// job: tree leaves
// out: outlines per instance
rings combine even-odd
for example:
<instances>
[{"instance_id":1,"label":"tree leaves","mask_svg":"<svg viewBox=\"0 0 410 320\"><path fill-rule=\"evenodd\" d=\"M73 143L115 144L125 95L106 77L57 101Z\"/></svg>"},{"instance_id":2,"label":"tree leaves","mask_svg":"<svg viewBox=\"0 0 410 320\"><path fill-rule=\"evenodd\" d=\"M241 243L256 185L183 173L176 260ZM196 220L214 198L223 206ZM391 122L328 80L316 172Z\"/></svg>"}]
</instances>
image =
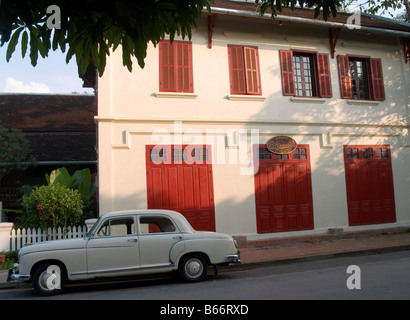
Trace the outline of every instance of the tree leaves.
<instances>
[{"instance_id":1,"label":"tree leaves","mask_svg":"<svg viewBox=\"0 0 410 320\"><path fill-rule=\"evenodd\" d=\"M13 35L10 40L6 53L6 61L8 62L10 59L14 51L17 44L20 33L24 28L22 27L18 28L17 28L13 34Z\"/></svg>"},{"instance_id":2,"label":"tree leaves","mask_svg":"<svg viewBox=\"0 0 410 320\"><path fill-rule=\"evenodd\" d=\"M9 129L4 127L0 124L0 163L4 164L0 166L0 181L2 177L16 169L21 169L26 167L30 162L34 163L35 159L30 156L30 146L29 142L23 134L22 130L18 129ZM6 163L8 165L3 165Z\"/></svg>"},{"instance_id":3,"label":"tree leaves","mask_svg":"<svg viewBox=\"0 0 410 320\"><path fill-rule=\"evenodd\" d=\"M403 9L407 10L403 14L405 20L410 21L410 7L409 0L368 0L364 2L357 4L357 1L353 0L340 0L345 8L351 6L355 10L360 9L360 11L366 12L372 14L378 14L380 15L388 13L392 18L397 18L392 14L396 10Z\"/></svg>"},{"instance_id":4,"label":"tree leaves","mask_svg":"<svg viewBox=\"0 0 410 320\"><path fill-rule=\"evenodd\" d=\"M323 20L327 21L329 15L336 16L337 12L337 7L341 5L341 0L256 0L255 3L260 6L260 11L262 15L270 8L272 15L276 15L277 13L282 11L283 6L289 7L293 10L297 4L298 5L303 8L303 7L314 8L314 18L318 17L322 13Z\"/></svg>"},{"instance_id":5,"label":"tree leaves","mask_svg":"<svg viewBox=\"0 0 410 320\"><path fill-rule=\"evenodd\" d=\"M27 49L28 37L27 31L24 31L22 37L21 45L22 57L24 58L26 54Z\"/></svg>"},{"instance_id":6,"label":"tree leaves","mask_svg":"<svg viewBox=\"0 0 410 320\"><path fill-rule=\"evenodd\" d=\"M118 1L76 0L2 0L0 8L0 46L8 43L6 58L8 62L16 49L17 42L21 39L21 53L24 58L29 48L31 64L35 66L39 57L47 57L49 50L60 50L65 53L67 45L66 63L74 56L83 73L91 61L95 64L101 76L104 72L107 56L121 45L122 49L123 64L131 71L133 66L133 58L137 58L138 66L143 67L148 43L151 42L155 45L168 34L173 39L175 34L191 37L191 27L195 25L195 21L201 16L204 7L209 7L210 0L147 0L143 1L125 0ZM47 30L47 8L51 5L57 5L61 11L61 29Z\"/></svg>"}]
</instances>

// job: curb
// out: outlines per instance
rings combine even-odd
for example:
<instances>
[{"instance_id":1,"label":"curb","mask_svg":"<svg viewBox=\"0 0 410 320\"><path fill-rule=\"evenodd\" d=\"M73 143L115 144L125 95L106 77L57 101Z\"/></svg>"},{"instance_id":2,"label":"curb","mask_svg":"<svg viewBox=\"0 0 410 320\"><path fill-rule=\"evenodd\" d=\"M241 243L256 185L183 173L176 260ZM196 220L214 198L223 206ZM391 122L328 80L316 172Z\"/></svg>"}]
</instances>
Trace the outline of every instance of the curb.
<instances>
[{"instance_id":1,"label":"curb","mask_svg":"<svg viewBox=\"0 0 410 320\"><path fill-rule=\"evenodd\" d=\"M380 248L349 251L340 252L307 256L274 260L270 260L237 264L229 265L231 266L218 267L218 272L227 272L234 271L247 270L262 267L280 265L294 263L299 263L313 261L325 260L337 258L348 257L371 255L378 254L394 252L406 251L410 251L410 245L402 245L404 246L399 246Z\"/></svg>"}]
</instances>

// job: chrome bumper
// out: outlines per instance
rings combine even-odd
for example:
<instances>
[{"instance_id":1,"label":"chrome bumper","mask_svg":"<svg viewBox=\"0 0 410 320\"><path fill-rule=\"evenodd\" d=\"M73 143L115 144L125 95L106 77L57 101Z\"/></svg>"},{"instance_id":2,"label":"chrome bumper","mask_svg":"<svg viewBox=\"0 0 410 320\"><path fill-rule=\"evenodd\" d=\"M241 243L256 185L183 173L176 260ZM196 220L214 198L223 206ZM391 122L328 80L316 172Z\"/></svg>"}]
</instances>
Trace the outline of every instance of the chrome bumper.
<instances>
[{"instance_id":1,"label":"chrome bumper","mask_svg":"<svg viewBox=\"0 0 410 320\"><path fill-rule=\"evenodd\" d=\"M14 268L10 268L8 271L8 275L7 282L16 281L16 280L21 281L26 281L30 279L30 275L27 275L19 274L19 266L18 264L14 264Z\"/></svg>"},{"instance_id":2,"label":"chrome bumper","mask_svg":"<svg viewBox=\"0 0 410 320\"><path fill-rule=\"evenodd\" d=\"M237 254L231 255L229 255L226 257L229 261L229 263L241 263L240 256L240 252L238 249Z\"/></svg>"}]
</instances>

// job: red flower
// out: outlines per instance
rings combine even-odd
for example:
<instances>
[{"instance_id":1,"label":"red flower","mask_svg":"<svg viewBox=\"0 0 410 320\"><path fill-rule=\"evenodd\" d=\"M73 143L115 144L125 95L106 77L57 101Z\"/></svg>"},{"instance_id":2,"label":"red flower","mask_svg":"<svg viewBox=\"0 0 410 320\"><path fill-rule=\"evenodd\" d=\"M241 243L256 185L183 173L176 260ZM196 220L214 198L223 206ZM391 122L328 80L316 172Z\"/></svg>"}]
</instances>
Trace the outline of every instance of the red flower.
<instances>
[{"instance_id":1,"label":"red flower","mask_svg":"<svg viewBox=\"0 0 410 320\"><path fill-rule=\"evenodd\" d=\"M42 210L43 208L43 207L39 205L38 207L37 205L37 210Z\"/></svg>"}]
</instances>

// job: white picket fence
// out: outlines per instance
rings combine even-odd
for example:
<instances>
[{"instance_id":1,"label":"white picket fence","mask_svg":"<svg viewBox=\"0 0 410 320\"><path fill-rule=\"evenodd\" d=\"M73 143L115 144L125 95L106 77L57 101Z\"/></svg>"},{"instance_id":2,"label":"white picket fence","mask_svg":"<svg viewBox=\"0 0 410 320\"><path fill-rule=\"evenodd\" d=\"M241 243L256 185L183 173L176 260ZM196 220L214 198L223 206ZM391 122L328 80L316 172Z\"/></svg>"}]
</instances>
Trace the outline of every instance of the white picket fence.
<instances>
[{"instance_id":1,"label":"white picket fence","mask_svg":"<svg viewBox=\"0 0 410 320\"><path fill-rule=\"evenodd\" d=\"M85 236L87 232L87 226L83 225L85 226L80 226L71 228L64 230L63 228L43 230L39 229L12 229L10 233L10 251L18 250L26 244L29 243L40 242L44 241L64 239L73 238L81 238Z\"/></svg>"}]
</instances>

